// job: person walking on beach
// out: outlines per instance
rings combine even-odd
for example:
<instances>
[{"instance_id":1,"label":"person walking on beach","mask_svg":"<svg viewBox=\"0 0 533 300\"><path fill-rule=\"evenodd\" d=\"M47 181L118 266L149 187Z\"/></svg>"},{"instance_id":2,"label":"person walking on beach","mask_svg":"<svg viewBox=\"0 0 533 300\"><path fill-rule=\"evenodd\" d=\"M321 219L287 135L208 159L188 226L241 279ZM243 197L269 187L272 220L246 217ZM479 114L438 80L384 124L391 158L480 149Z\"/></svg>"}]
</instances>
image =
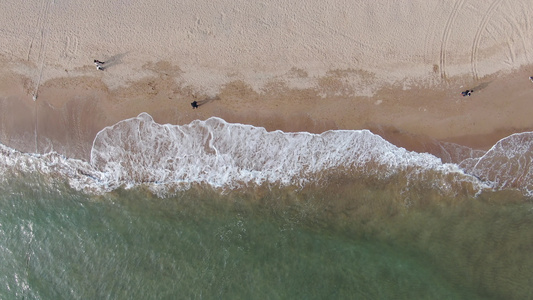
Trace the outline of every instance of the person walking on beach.
<instances>
[{"instance_id":1,"label":"person walking on beach","mask_svg":"<svg viewBox=\"0 0 533 300\"><path fill-rule=\"evenodd\" d=\"M471 93L474 91L472 90L468 90L461 92L461 93L463 97L467 96L471 96Z\"/></svg>"},{"instance_id":2,"label":"person walking on beach","mask_svg":"<svg viewBox=\"0 0 533 300\"><path fill-rule=\"evenodd\" d=\"M199 107L198 102L197 101L193 101L191 104L192 108L195 109Z\"/></svg>"},{"instance_id":3,"label":"person walking on beach","mask_svg":"<svg viewBox=\"0 0 533 300\"><path fill-rule=\"evenodd\" d=\"M96 69L99 70L103 71L105 69L101 66L106 63L98 60L94 60L94 64L96 65Z\"/></svg>"}]
</instances>

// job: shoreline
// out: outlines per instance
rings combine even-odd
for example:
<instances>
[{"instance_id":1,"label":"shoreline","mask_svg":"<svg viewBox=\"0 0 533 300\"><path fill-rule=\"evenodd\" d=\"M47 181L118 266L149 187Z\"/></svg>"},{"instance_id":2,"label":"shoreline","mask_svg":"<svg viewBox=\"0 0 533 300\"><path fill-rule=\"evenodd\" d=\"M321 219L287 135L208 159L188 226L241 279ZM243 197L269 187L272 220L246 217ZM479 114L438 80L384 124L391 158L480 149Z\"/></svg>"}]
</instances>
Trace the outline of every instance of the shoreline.
<instances>
[{"instance_id":1,"label":"shoreline","mask_svg":"<svg viewBox=\"0 0 533 300\"><path fill-rule=\"evenodd\" d=\"M381 0L376 2L316 1L305 6L284 1L237 3L233 1L187 1L183 3L167 0L115 2L95 0L89 4L83 0L47 0L39 3L6 1L0 3L4 18L0 18L0 62L3 67L0 71L0 142L21 151L42 153L51 151L86 160L96 133L105 127L147 111L158 124L185 124L215 116L232 123L250 124L271 130L319 132L335 129L369 129L397 145L418 152L430 152L444 159L450 142L485 151L500 139L513 133L533 130L532 110L533 86L528 77L533 75L533 33L530 29L533 6L532 1L518 0L509 5L505 2L477 2L459 1L452 5L442 0L414 1L404 0ZM104 61L105 71L97 71L93 59ZM192 101L207 102L195 111L189 106ZM471 97L462 97L460 93L468 89L475 90Z\"/></svg>"},{"instance_id":2,"label":"shoreline","mask_svg":"<svg viewBox=\"0 0 533 300\"><path fill-rule=\"evenodd\" d=\"M109 89L101 77L114 75L111 70L94 74L51 79L41 84L37 100L33 101L30 88L32 83L30 79L5 71L1 72L0 101L2 112L0 120L0 142L21 151L42 153L54 151L70 157L88 160L91 146L97 131L143 112L149 113L158 124L185 125L196 119L204 120L212 116L219 117L230 123L239 123L288 132L304 131L314 133L321 133L328 130L354 130L367 129L396 145L411 151L431 153L444 159L443 144L450 143L486 151L502 138L514 133L533 130L533 123L528 113L533 107L533 86L526 75L533 72L531 64L511 73L490 76L477 81L465 79L466 84L461 86L462 78L454 78L441 85L431 87L413 84L408 88L397 86L382 87L373 97L346 95L327 95L328 91L338 91L342 75L325 77L321 86L307 89L290 89L281 81L272 83L260 93L244 82L238 81L224 85L215 97L199 93L189 86L181 86L175 82L180 75L178 67L163 61L152 68L156 75L136 81L127 86ZM463 98L460 94L461 89L474 89L472 96ZM195 100L205 104L194 111L189 104Z\"/></svg>"}]
</instances>

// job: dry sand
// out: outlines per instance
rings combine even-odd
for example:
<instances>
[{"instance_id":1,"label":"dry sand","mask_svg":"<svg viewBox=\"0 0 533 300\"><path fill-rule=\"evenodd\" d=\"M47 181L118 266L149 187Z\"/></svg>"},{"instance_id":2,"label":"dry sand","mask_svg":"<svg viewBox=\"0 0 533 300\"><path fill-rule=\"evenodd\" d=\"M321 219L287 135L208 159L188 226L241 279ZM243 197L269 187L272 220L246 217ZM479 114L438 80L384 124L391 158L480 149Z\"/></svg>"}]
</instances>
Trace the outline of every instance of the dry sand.
<instances>
[{"instance_id":1,"label":"dry sand","mask_svg":"<svg viewBox=\"0 0 533 300\"><path fill-rule=\"evenodd\" d=\"M157 0L108 1L56 0L26 1L5 0L0 3L0 60L3 65L0 75L0 142L23 151L38 152L57 151L71 157L87 159L93 139L99 130L120 120L148 112L160 123L185 124L193 120L217 116L231 122L248 123L272 130L322 132L329 129L370 129L396 144L412 150L433 152L443 158L441 141L456 143L477 149L486 149L499 139L511 133L533 130L533 83L527 79L533 75L533 31L531 26L533 4L530 0L492 1L455 0L308 1L304 4L288 1L251 2L247 1L187 1ZM105 71L97 71L92 63L93 59L106 60ZM461 97L460 90L475 89L472 97ZM193 111L189 103L196 100L206 104Z\"/></svg>"}]
</instances>

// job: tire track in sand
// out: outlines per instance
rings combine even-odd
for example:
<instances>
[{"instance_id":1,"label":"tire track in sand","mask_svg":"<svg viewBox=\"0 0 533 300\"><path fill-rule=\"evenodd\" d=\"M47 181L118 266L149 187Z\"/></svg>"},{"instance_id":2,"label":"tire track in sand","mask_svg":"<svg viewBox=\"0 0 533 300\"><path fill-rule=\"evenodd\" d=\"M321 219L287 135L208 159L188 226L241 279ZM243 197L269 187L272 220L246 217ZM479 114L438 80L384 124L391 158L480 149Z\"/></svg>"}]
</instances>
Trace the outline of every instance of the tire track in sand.
<instances>
[{"instance_id":1,"label":"tire track in sand","mask_svg":"<svg viewBox=\"0 0 533 300\"><path fill-rule=\"evenodd\" d=\"M36 28L35 33L32 37L30 41L30 43L27 54L27 60L29 61L35 39L36 40L37 38L42 46L43 41L42 39L44 27L45 27L48 18L48 14L49 8L50 6L48 1L46 0L41 0L40 5L40 6L35 28Z\"/></svg>"},{"instance_id":2,"label":"tire track in sand","mask_svg":"<svg viewBox=\"0 0 533 300\"><path fill-rule=\"evenodd\" d=\"M474 39L472 46L471 55L471 66L473 78L477 81L479 79L477 67L477 64L479 52L479 45L483 31L486 29L487 25L491 18L496 8L500 5L503 0L494 0L490 5L488 9L484 14L476 33Z\"/></svg>"},{"instance_id":3,"label":"tire track in sand","mask_svg":"<svg viewBox=\"0 0 533 300\"><path fill-rule=\"evenodd\" d=\"M424 60L428 63L432 63L433 65L433 70L435 73L439 73L439 66L433 63L434 61L433 56L437 57L436 51L432 48L434 48L438 41L435 40L439 38L437 31L440 29L439 18L432 18L430 23L427 27L425 36L424 49ZM440 2L435 4L430 14L433 16L438 16L443 11L442 2Z\"/></svg>"},{"instance_id":4,"label":"tire track in sand","mask_svg":"<svg viewBox=\"0 0 533 300\"><path fill-rule=\"evenodd\" d=\"M521 43L524 57L527 64L530 64L529 53L531 48L533 48L530 39L526 37L528 32L531 32L531 29L529 21L531 17L525 7L519 7L515 9L521 9L523 19L519 21L515 18L510 17L509 14L504 14L503 16L506 21L510 25L512 33L518 36ZM514 67L514 60L511 55L511 63ZM509 5L508 9L512 9L512 8L509 2L505 4ZM510 42L508 47L512 48L512 44ZM520 51L517 55L520 56Z\"/></svg>"},{"instance_id":5,"label":"tire track in sand","mask_svg":"<svg viewBox=\"0 0 533 300\"><path fill-rule=\"evenodd\" d=\"M39 69L38 78L33 95L34 102L37 98L38 90L42 77L45 61L46 45L47 39L47 35L46 28L48 24L48 18L50 13L51 7L55 2L52 0L43 0L41 3L41 10L39 14L39 18L37 26L38 32L40 32L40 45L38 54L37 63ZM28 61L31 49L31 44L28 53Z\"/></svg>"},{"instance_id":6,"label":"tire track in sand","mask_svg":"<svg viewBox=\"0 0 533 300\"><path fill-rule=\"evenodd\" d=\"M77 56L79 44L79 37L76 35L66 35L65 37L64 44L64 48L61 55L68 62L74 60Z\"/></svg>"},{"instance_id":7,"label":"tire track in sand","mask_svg":"<svg viewBox=\"0 0 533 300\"><path fill-rule=\"evenodd\" d=\"M465 1L466 0L456 0L446 23L441 42L440 57L440 70L441 78L446 79L446 55L447 45L453 23L454 23L457 16Z\"/></svg>"}]
</instances>

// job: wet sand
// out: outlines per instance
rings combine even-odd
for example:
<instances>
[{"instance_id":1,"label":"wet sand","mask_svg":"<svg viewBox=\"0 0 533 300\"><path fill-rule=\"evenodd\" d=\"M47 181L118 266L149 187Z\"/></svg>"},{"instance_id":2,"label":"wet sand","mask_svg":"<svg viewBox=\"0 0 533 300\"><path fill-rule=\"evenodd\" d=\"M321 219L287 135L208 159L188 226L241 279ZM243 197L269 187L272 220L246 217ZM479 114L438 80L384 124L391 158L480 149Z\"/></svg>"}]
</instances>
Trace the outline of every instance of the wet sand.
<instances>
[{"instance_id":1,"label":"wet sand","mask_svg":"<svg viewBox=\"0 0 533 300\"><path fill-rule=\"evenodd\" d=\"M24 86L27 79L20 76L3 76L0 92L2 143L24 151L44 153L53 150L71 157L88 159L92 142L98 131L121 120L136 116L143 111L151 114L157 123L186 124L196 119L205 119L211 116L221 117L227 121L264 127L268 130L322 132L332 129L369 129L395 144L410 150L439 154L442 142L451 142L477 149L487 150L498 140L513 133L533 130L533 121L529 113L533 108L533 84L527 79L531 66L510 74L491 77L474 82L466 80L462 87L459 79L434 88L414 87L406 90L394 86L382 88L374 97L334 95L323 97L322 90L335 89L335 77L328 78L329 84L325 84L319 89L289 89L280 82L259 94L242 82L233 82L223 87L218 95L212 96L196 93L187 88L176 85L174 79L168 72L169 64L161 64L167 67L153 69L159 75L135 82L126 87L113 90L108 89L101 79L92 77L66 77L48 81L40 87L38 99L34 101ZM461 96L460 91L466 88L474 88L474 93L469 97ZM198 109L193 110L190 103L195 100L201 103ZM100 76L113 76L111 69Z\"/></svg>"}]
</instances>

